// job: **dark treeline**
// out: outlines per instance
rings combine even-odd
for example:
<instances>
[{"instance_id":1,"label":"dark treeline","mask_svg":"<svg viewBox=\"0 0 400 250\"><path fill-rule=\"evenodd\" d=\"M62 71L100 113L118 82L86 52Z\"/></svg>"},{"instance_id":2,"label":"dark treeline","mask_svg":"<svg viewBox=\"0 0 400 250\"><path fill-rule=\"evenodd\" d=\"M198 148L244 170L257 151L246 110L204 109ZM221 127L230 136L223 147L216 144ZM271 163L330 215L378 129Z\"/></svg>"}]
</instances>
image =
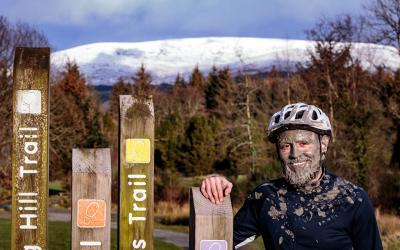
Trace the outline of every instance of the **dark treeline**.
<instances>
[{"instance_id":1,"label":"dark treeline","mask_svg":"<svg viewBox=\"0 0 400 250\"><path fill-rule=\"evenodd\" d=\"M172 88L165 90L151 84L152 80L144 65L132 74L131 81L119 80L113 87L108 110L104 110L95 92L74 63L68 63L62 72L52 76L51 82L50 159L50 180L63 180L68 190L71 173L71 153L73 147L111 147L113 152L114 200L117 196L118 116L119 101L118 96L122 94L152 95L156 114L155 170L156 200L186 201L186 177L196 177L216 172L226 175L235 183L233 198L240 201L248 191L264 180L280 177L281 166L277 158L275 146L266 140L265 131L272 114L288 103L303 102L319 106L328 114L333 127L333 135L326 164L328 170L344 177L365 188L376 205L391 211L400 211L400 69L388 69L383 65L370 70L364 69L352 53L353 41L367 41L365 33L369 39L394 46L400 52L400 29L393 28L391 33L380 30L382 20L376 11L380 4L394 4L399 1L377 0L370 5L368 11L375 19L356 18L341 16L333 20L322 20L307 32L310 39L315 40L315 50L309 52L309 61L289 72L277 66L259 75L246 75L215 66L206 75L195 66L189 79L184 79L178 73ZM1 53L0 84L0 116L3 124L0 128L0 154L1 200L9 200L11 191L11 102L12 84L7 51L5 58ZM47 46L48 42L40 32L35 31L33 35L38 37L39 44L25 43L31 46ZM7 24L11 31L17 28L9 24L6 19L0 19ZM23 25L27 31L32 32L33 28Z\"/></svg>"}]
</instances>

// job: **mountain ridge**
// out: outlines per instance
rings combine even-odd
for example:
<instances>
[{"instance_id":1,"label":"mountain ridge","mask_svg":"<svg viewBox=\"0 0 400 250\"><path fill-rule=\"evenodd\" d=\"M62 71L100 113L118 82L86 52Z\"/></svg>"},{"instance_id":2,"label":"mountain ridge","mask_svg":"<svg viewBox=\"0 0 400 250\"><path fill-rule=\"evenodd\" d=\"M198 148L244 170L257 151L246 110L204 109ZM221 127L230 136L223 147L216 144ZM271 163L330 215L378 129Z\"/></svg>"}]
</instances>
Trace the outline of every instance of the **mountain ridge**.
<instances>
[{"instance_id":1,"label":"mountain ridge","mask_svg":"<svg viewBox=\"0 0 400 250\"><path fill-rule=\"evenodd\" d=\"M93 85L114 85L119 78L129 81L139 67L143 64L151 75L154 84L172 83L178 73L187 80L196 65L206 75L214 65L220 67L229 67L233 72L240 71L250 73L264 72L275 66L288 70L298 63L304 63L308 61L310 51L314 50L315 41L262 38L236 37L205 37L203 38L188 38L126 43L113 42L86 44L53 53L51 59L54 70L61 70L67 61L73 61L77 63L81 71ZM371 69L379 65L383 65L394 70L400 66L400 58L395 48L381 45L362 43L353 43L352 54L359 60L364 68Z\"/></svg>"}]
</instances>

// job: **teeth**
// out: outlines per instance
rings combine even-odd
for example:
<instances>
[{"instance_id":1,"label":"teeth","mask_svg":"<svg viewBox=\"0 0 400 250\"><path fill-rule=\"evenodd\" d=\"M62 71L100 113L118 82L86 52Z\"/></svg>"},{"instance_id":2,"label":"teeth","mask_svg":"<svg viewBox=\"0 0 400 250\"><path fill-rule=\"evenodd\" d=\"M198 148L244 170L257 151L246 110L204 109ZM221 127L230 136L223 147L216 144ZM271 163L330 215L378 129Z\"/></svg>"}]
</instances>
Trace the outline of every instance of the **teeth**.
<instances>
[{"instance_id":1,"label":"teeth","mask_svg":"<svg viewBox=\"0 0 400 250\"><path fill-rule=\"evenodd\" d=\"M295 166L303 165L305 162L304 160L303 162L293 163L294 167Z\"/></svg>"}]
</instances>

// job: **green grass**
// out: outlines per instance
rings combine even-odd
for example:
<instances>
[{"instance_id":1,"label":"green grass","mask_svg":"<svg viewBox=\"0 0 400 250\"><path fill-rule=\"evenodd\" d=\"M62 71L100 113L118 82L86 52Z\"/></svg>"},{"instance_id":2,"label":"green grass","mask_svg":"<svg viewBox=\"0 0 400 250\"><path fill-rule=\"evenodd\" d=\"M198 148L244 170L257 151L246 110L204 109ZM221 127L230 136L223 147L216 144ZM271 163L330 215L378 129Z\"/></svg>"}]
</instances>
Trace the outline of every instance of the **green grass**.
<instances>
[{"instance_id":1,"label":"green grass","mask_svg":"<svg viewBox=\"0 0 400 250\"><path fill-rule=\"evenodd\" d=\"M4 219L0 220L0 233L1 237L0 238L0 248L1 250L10 249L10 243L11 237L10 233L11 227L11 220L2 220Z\"/></svg>"},{"instance_id":2,"label":"green grass","mask_svg":"<svg viewBox=\"0 0 400 250\"><path fill-rule=\"evenodd\" d=\"M385 249L390 250L396 250L400 249L400 238L396 239L392 239L388 240L387 244L387 248Z\"/></svg>"},{"instance_id":3,"label":"green grass","mask_svg":"<svg viewBox=\"0 0 400 250\"><path fill-rule=\"evenodd\" d=\"M49 194L52 195L56 195L60 193L60 192L64 192L63 183L60 181L51 181L53 182L49 182Z\"/></svg>"},{"instance_id":4,"label":"green grass","mask_svg":"<svg viewBox=\"0 0 400 250\"><path fill-rule=\"evenodd\" d=\"M185 233L189 233L189 226L179 225L166 225L159 223L155 223L155 228L160 229L173 231L178 232Z\"/></svg>"},{"instance_id":5,"label":"green grass","mask_svg":"<svg viewBox=\"0 0 400 250\"><path fill-rule=\"evenodd\" d=\"M265 249L263 242L262 237L259 237L257 238L252 242L248 244L243 248L246 250L260 250Z\"/></svg>"},{"instance_id":6,"label":"green grass","mask_svg":"<svg viewBox=\"0 0 400 250\"><path fill-rule=\"evenodd\" d=\"M49 237L49 244L48 249L54 249L56 250L60 249L64 249L71 250L71 241L70 243L71 235L71 228L70 223L60 222L49 222L49 231L48 229ZM9 220L0 219L0 250L7 250L11 248L10 244L11 238L11 221ZM154 249L173 250L181 250L181 248L169 243L155 239L154 242ZM117 249L117 230L112 228L111 237L111 249Z\"/></svg>"},{"instance_id":7,"label":"green grass","mask_svg":"<svg viewBox=\"0 0 400 250\"><path fill-rule=\"evenodd\" d=\"M62 181L56 180L58 181L55 181L49 182L49 189L52 189L58 191L64 191L63 185Z\"/></svg>"}]
</instances>

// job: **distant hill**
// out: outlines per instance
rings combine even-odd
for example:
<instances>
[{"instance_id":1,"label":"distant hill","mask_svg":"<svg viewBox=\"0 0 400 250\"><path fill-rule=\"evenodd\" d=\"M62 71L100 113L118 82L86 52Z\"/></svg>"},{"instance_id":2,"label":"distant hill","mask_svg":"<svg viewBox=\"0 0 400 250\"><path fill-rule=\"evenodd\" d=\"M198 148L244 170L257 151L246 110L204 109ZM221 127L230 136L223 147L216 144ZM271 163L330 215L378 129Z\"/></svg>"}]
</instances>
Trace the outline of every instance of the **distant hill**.
<instances>
[{"instance_id":1,"label":"distant hill","mask_svg":"<svg viewBox=\"0 0 400 250\"><path fill-rule=\"evenodd\" d=\"M106 103L109 99L112 91L113 86L111 85L95 85L93 86L96 91L98 96L100 99L102 103ZM164 91L167 91L171 89L173 85L164 83L157 86L157 87Z\"/></svg>"},{"instance_id":2,"label":"distant hill","mask_svg":"<svg viewBox=\"0 0 400 250\"><path fill-rule=\"evenodd\" d=\"M314 49L314 41L258 38L222 37L206 37L204 38L191 38L129 43L97 43L84 45L60 51L54 52L51 58L53 68L58 69L62 68L68 60L77 62L81 70L93 85L113 85L119 77L130 80L142 63L152 75L154 84L172 83L178 72L187 79L196 64L206 74L214 64L219 67L229 66L234 72L239 70L250 73L265 72L274 65L289 70L297 63L305 63L308 59L308 53ZM354 43L352 54L361 61L363 67L372 69L380 64L393 69L400 67L400 58L395 48L386 46L361 43Z\"/></svg>"},{"instance_id":3,"label":"distant hill","mask_svg":"<svg viewBox=\"0 0 400 250\"><path fill-rule=\"evenodd\" d=\"M112 86L110 85L96 85L98 86L94 86L95 91L96 90L99 97L102 102L105 102L109 100L111 94L112 88Z\"/></svg>"}]
</instances>

